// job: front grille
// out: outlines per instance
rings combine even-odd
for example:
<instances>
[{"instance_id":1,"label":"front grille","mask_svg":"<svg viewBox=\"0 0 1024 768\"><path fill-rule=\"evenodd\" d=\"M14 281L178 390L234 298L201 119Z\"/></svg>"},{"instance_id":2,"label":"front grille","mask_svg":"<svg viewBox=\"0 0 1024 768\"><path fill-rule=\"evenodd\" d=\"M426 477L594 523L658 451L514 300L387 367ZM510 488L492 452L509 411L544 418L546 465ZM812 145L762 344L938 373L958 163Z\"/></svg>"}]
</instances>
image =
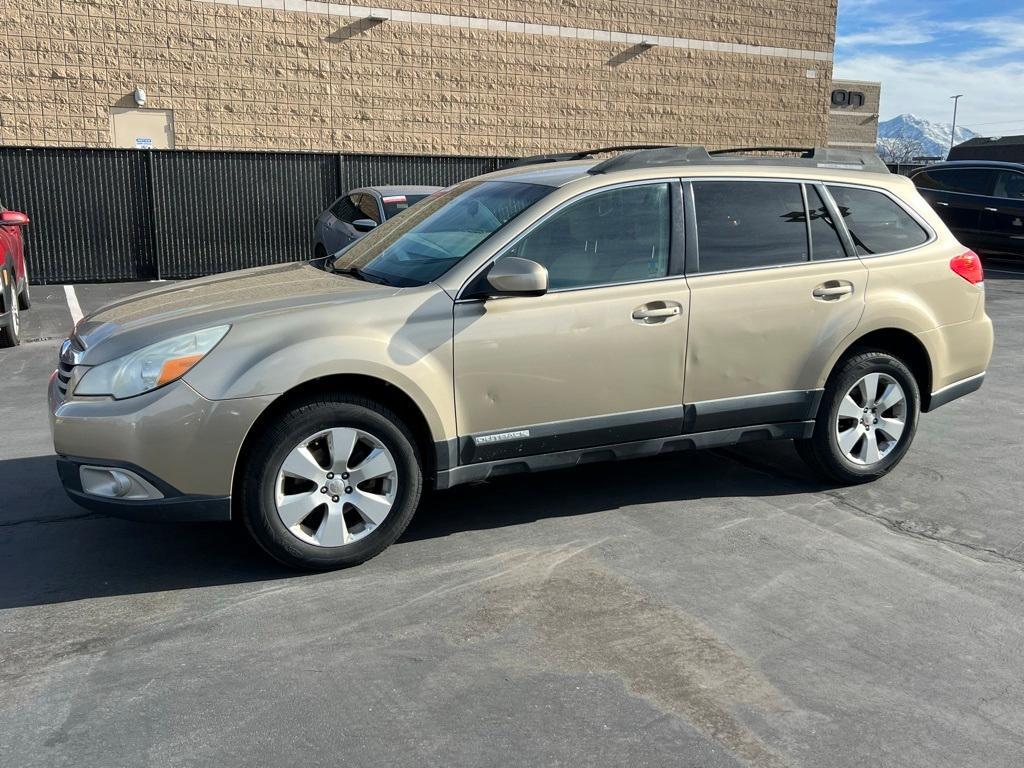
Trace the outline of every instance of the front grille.
<instances>
[{"instance_id":1,"label":"front grille","mask_svg":"<svg viewBox=\"0 0 1024 768\"><path fill-rule=\"evenodd\" d=\"M59 361L57 372L57 386L62 398L66 397L70 381L72 377L74 370L83 350L80 344L73 338L65 341L62 345L60 350Z\"/></svg>"},{"instance_id":2,"label":"front grille","mask_svg":"<svg viewBox=\"0 0 1024 768\"><path fill-rule=\"evenodd\" d=\"M62 397L66 396L69 380L75 367L62 361L59 364L57 371L57 386Z\"/></svg>"}]
</instances>

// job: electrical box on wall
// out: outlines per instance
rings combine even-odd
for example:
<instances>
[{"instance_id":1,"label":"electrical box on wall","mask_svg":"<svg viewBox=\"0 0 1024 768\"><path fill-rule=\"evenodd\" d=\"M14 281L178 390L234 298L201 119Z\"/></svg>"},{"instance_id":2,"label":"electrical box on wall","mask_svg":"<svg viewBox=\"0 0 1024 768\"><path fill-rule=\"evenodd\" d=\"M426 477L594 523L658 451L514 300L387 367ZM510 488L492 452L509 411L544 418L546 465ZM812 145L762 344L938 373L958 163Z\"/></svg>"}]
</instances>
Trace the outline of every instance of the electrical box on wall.
<instances>
[{"instance_id":1,"label":"electrical box on wall","mask_svg":"<svg viewBox=\"0 0 1024 768\"><path fill-rule=\"evenodd\" d=\"M111 107L111 131L112 145L116 147L145 149L174 149L173 111L169 110Z\"/></svg>"}]
</instances>

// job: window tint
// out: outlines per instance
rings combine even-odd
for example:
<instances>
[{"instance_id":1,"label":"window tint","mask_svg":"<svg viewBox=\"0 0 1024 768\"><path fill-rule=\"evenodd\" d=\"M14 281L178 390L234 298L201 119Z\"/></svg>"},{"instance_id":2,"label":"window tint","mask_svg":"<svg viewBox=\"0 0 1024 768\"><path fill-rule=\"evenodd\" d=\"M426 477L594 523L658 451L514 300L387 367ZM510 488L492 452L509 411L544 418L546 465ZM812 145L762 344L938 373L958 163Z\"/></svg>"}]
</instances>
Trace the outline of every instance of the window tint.
<instances>
[{"instance_id":1,"label":"window tint","mask_svg":"<svg viewBox=\"0 0 1024 768\"><path fill-rule=\"evenodd\" d=\"M998 197L1019 200L1024 199L1024 174L1013 171L999 171L997 177L994 194Z\"/></svg>"},{"instance_id":2,"label":"window tint","mask_svg":"<svg viewBox=\"0 0 1024 768\"><path fill-rule=\"evenodd\" d=\"M857 248L858 253L862 255L888 253L908 249L925 243L928 239L928 234L912 217L890 198L882 193L860 188L829 186L828 190L835 200Z\"/></svg>"},{"instance_id":3,"label":"window tint","mask_svg":"<svg viewBox=\"0 0 1024 768\"><path fill-rule=\"evenodd\" d=\"M338 219L347 223L352 223L355 219L363 217L356 202L358 195L346 195L339 198L331 207L331 213Z\"/></svg>"},{"instance_id":4,"label":"window tint","mask_svg":"<svg viewBox=\"0 0 1024 768\"><path fill-rule=\"evenodd\" d=\"M700 271L709 272L781 265L809 261L806 217L800 185L795 183L740 181L693 182L697 225Z\"/></svg>"},{"instance_id":5,"label":"window tint","mask_svg":"<svg viewBox=\"0 0 1024 768\"><path fill-rule=\"evenodd\" d=\"M509 254L535 261L548 269L550 290L628 282L663 277L668 274L670 231L670 190L668 184L651 184L613 189L590 195L558 212L518 242Z\"/></svg>"},{"instance_id":6,"label":"window tint","mask_svg":"<svg viewBox=\"0 0 1024 768\"><path fill-rule=\"evenodd\" d=\"M815 187L807 186L807 197L810 214L812 248L813 260L826 260L844 258L846 254L834 222L829 214L828 209Z\"/></svg>"},{"instance_id":7,"label":"window tint","mask_svg":"<svg viewBox=\"0 0 1024 768\"><path fill-rule=\"evenodd\" d=\"M991 195L995 176L994 171L988 169L972 168L962 168L960 169L940 169L929 171L915 176L915 183L920 187L945 191L981 195Z\"/></svg>"},{"instance_id":8,"label":"window tint","mask_svg":"<svg viewBox=\"0 0 1024 768\"><path fill-rule=\"evenodd\" d=\"M403 194L399 195L386 195L381 200L384 211L385 218L391 218L399 213L423 199L428 195L425 194Z\"/></svg>"}]
</instances>

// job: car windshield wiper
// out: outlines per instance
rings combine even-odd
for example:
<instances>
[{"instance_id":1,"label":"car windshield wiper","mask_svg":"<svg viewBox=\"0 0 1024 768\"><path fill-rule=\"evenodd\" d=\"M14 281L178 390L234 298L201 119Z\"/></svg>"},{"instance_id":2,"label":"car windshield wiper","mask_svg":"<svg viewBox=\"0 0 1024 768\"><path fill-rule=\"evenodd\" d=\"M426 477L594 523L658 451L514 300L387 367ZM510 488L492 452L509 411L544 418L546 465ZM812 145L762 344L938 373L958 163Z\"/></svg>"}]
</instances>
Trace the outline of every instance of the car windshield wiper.
<instances>
[{"instance_id":1,"label":"car windshield wiper","mask_svg":"<svg viewBox=\"0 0 1024 768\"><path fill-rule=\"evenodd\" d=\"M337 273L352 276L359 280L383 285L392 286L391 282L382 277L372 274L366 272L360 268L355 266L340 268L336 266L332 266L332 270Z\"/></svg>"}]
</instances>

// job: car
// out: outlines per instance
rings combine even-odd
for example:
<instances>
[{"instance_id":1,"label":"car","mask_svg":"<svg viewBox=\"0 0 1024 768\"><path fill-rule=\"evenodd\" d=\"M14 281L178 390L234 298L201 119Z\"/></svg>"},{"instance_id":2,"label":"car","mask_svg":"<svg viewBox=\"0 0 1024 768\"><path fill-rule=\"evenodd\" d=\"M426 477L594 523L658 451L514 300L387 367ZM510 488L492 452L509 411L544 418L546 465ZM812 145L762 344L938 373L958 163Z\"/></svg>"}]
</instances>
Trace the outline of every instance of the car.
<instances>
[{"instance_id":1,"label":"car","mask_svg":"<svg viewBox=\"0 0 1024 768\"><path fill-rule=\"evenodd\" d=\"M314 258L323 258L346 247L380 224L441 189L435 186L375 186L355 189L337 199L316 218L314 225Z\"/></svg>"},{"instance_id":2,"label":"car","mask_svg":"<svg viewBox=\"0 0 1024 768\"><path fill-rule=\"evenodd\" d=\"M6 209L0 202L0 347L8 347L17 346L21 339L21 311L29 310L31 303L29 278L24 251L24 240L22 231L29 223L29 217L22 212Z\"/></svg>"},{"instance_id":3,"label":"car","mask_svg":"<svg viewBox=\"0 0 1024 768\"><path fill-rule=\"evenodd\" d=\"M910 176L924 197L935 209L957 238L981 254L1017 258L1024 256L1024 164L1008 162L963 160L936 164L917 170Z\"/></svg>"},{"instance_id":4,"label":"car","mask_svg":"<svg viewBox=\"0 0 1024 768\"><path fill-rule=\"evenodd\" d=\"M71 498L88 509L138 519L240 520L266 552L291 567L318 570L356 565L381 552L402 534L425 492L500 476L769 439L793 439L802 458L831 482L861 484L891 472L911 447L919 417L981 387L994 345L979 258L957 241L907 178L892 175L875 156L824 148L789 156L710 153L703 148L674 147L591 158L581 152L485 175L455 185L380 226L332 260L325 271L305 263L265 267L186 282L116 302L83 319L62 346L48 394L59 473ZM629 484L630 468L609 469Z\"/></svg>"}]
</instances>

